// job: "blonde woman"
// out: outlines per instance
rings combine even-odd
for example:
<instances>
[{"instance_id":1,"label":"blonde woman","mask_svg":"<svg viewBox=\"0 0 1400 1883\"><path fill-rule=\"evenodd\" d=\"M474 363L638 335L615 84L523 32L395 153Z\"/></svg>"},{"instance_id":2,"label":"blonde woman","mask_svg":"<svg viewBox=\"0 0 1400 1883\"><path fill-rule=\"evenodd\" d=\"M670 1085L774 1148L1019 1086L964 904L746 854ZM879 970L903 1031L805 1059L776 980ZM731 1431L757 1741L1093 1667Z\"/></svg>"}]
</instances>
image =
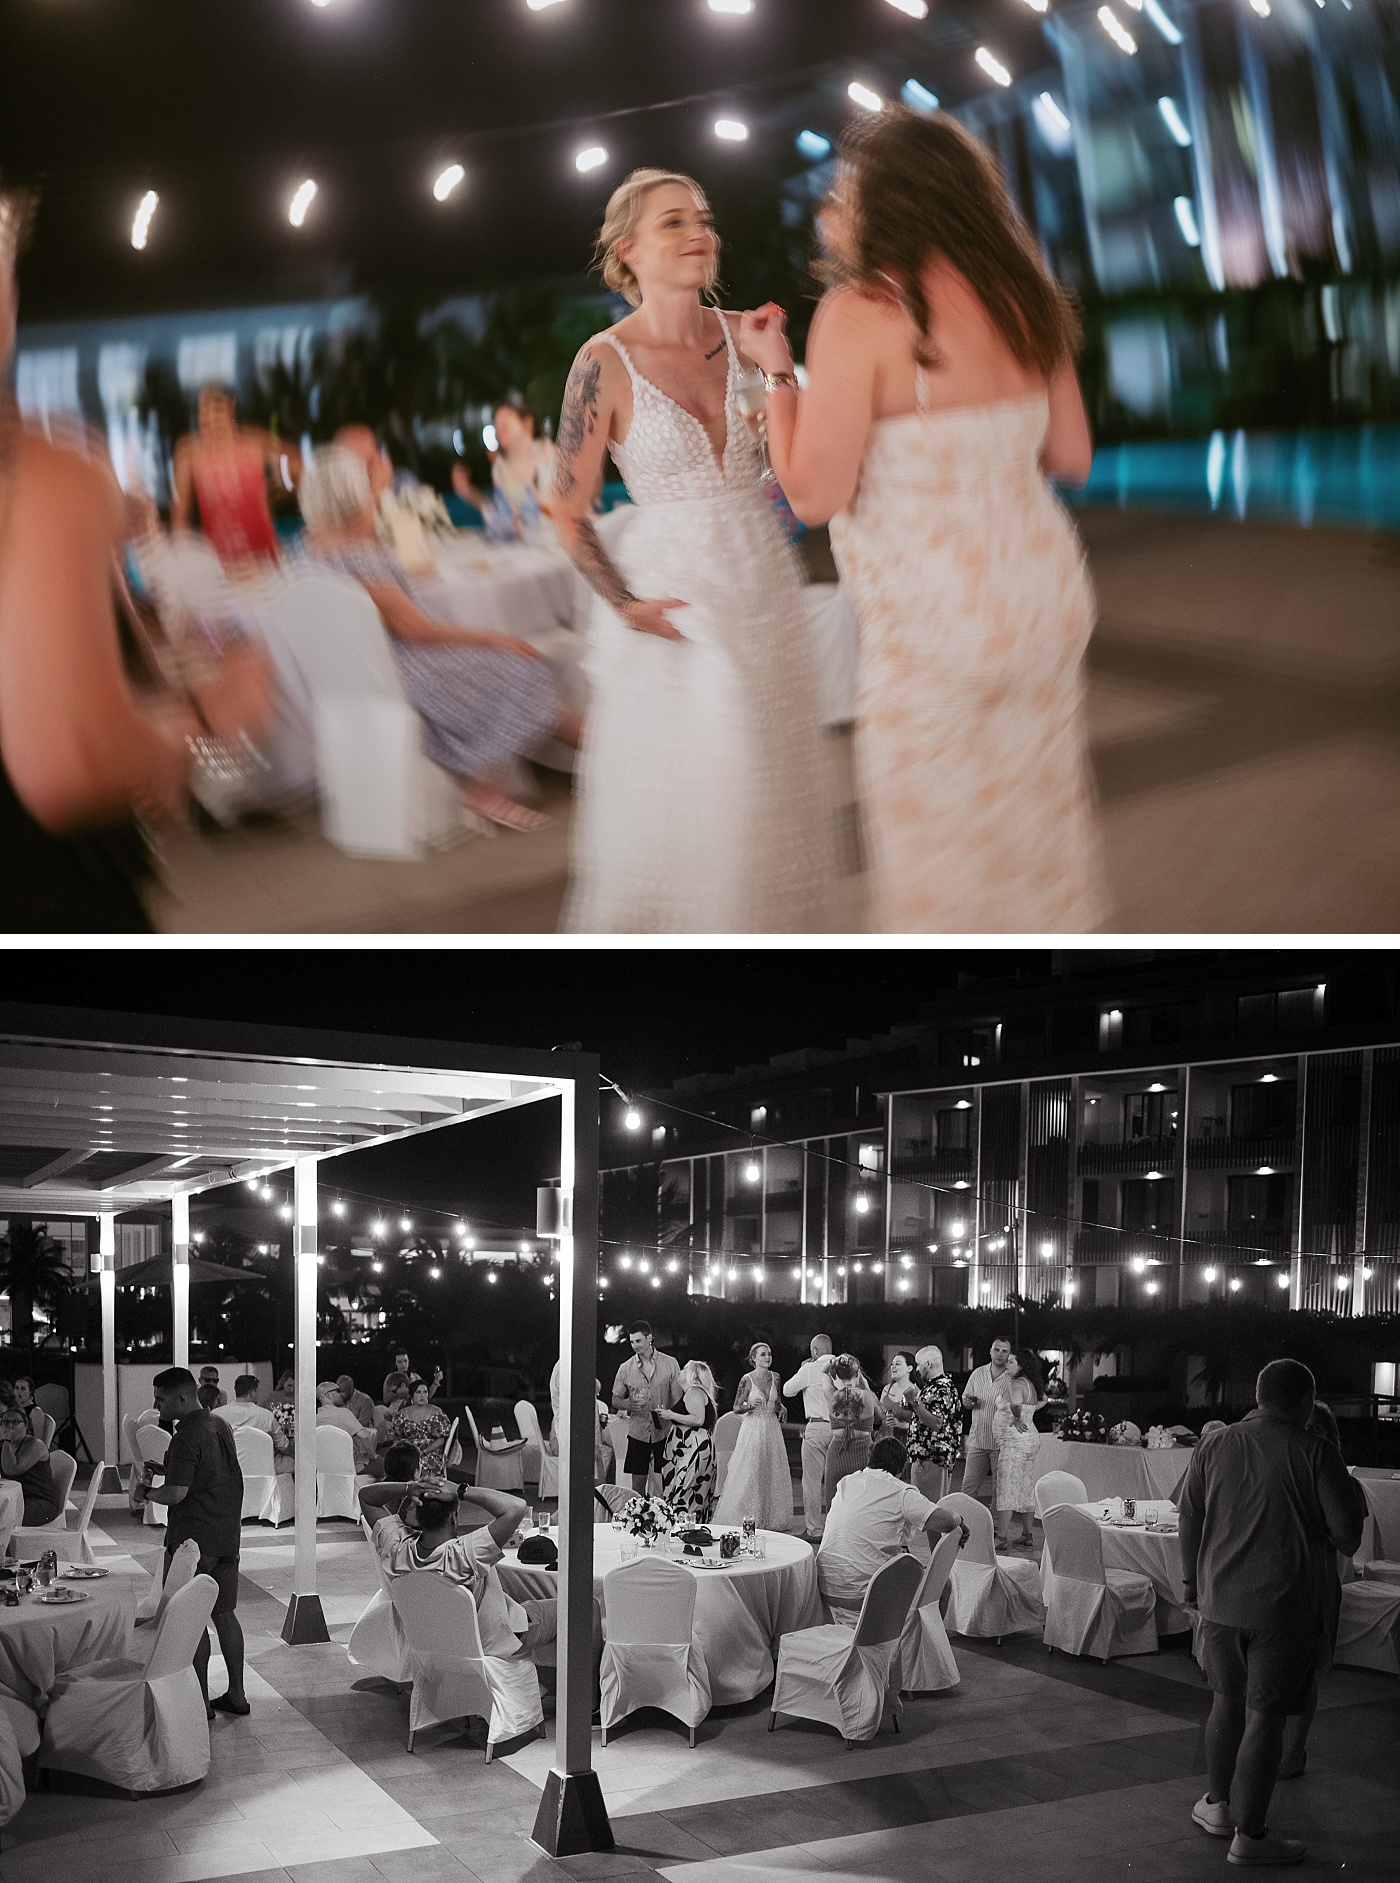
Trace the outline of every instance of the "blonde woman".
<instances>
[{"instance_id":1,"label":"blonde woman","mask_svg":"<svg viewBox=\"0 0 1400 1883\"><path fill-rule=\"evenodd\" d=\"M597 247L604 278L635 310L580 351L566 390L558 437L553 517L565 548L597 593L591 632L592 715L579 762L572 891L563 926L577 932L799 932L824 928L833 830L814 663L804 623L799 568L764 495L759 448L739 409L738 318L711 306L720 248L705 193L690 178L661 171L638 171L613 194ZM592 518L592 501L610 450L637 509L615 554L603 548Z\"/></svg>"},{"instance_id":2,"label":"blonde woman","mask_svg":"<svg viewBox=\"0 0 1400 1883\"><path fill-rule=\"evenodd\" d=\"M717 1387L710 1367L702 1361L691 1361L680 1370L682 1401L678 1407L655 1409L665 1431L662 1477L662 1497L701 1523L708 1521L714 1497L717 1464L712 1437L716 1417Z\"/></svg>"},{"instance_id":3,"label":"blonde woman","mask_svg":"<svg viewBox=\"0 0 1400 1883\"><path fill-rule=\"evenodd\" d=\"M772 379L767 431L774 468L795 512L805 523L832 521L832 546L861 618L857 753L866 829L871 840L872 927L889 932L1090 931L1107 910L1087 748L1083 665L1096 611L1079 538L1048 480L1086 481L1093 447L1074 368L1079 326L983 143L951 118L897 109L871 115L848 131L821 230L833 289L818 311L808 348L809 389L798 396L780 309L745 316L743 343Z\"/></svg>"}]
</instances>

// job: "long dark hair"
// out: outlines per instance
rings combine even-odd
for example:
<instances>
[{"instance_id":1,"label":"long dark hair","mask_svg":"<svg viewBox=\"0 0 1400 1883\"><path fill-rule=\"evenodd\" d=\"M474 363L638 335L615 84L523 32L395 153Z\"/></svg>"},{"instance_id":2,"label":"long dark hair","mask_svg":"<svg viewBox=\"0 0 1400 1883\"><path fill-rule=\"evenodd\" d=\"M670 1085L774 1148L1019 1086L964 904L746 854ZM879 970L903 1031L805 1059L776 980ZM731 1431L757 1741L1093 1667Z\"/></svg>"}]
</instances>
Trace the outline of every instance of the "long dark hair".
<instances>
[{"instance_id":1,"label":"long dark hair","mask_svg":"<svg viewBox=\"0 0 1400 1883\"><path fill-rule=\"evenodd\" d=\"M934 367L940 362L922 275L930 262L943 259L965 277L1018 362L1049 377L1078 351L1081 330L1071 302L1047 268L1029 228L1011 200L996 161L978 139L945 113L929 117L903 107L863 116L848 128L840 148L841 172L852 191L854 264L826 263L821 273L833 285L849 284L869 292L896 285L920 332L920 364Z\"/></svg>"},{"instance_id":2,"label":"long dark hair","mask_svg":"<svg viewBox=\"0 0 1400 1883\"><path fill-rule=\"evenodd\" d=\"M1038 1355L1030 1350L1016 1350L1015 1356L1021 1373L1033 1390L1035 1399L1039 1402L1044 1396L1044 1383L1041 1363Z\"/></svg>"}]
</instances>

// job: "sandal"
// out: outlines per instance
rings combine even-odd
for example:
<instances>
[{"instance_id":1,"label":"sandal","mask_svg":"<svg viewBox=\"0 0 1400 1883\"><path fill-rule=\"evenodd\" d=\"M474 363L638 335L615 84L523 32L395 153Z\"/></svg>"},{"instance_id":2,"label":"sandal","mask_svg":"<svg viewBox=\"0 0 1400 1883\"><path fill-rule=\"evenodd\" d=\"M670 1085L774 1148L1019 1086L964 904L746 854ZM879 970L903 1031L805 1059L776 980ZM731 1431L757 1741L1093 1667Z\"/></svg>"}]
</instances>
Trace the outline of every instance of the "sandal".
<instances>
[{"instance_id":1,"label":"sandal","mask_svg":"<svg viewBox=\"0 0 1400 1883\"><path fill-rule=\"evenodd\" d=\"M484 801L473 801L473 797L463 793L462 802L469 812L503 828L522 833L530 833L549 827L555 820L547 815L520 804L503 793L489 791L483 794Z\"/></svg>"}]
</instances>

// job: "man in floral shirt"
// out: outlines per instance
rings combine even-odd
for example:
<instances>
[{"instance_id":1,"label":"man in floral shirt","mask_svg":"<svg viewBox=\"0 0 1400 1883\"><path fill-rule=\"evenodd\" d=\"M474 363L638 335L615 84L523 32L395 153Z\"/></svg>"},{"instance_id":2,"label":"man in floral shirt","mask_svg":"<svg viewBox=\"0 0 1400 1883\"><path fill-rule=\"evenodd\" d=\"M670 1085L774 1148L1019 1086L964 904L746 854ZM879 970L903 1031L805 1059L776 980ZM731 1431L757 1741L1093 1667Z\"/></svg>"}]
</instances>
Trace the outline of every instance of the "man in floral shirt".
<instances>
[{"instance_id":1,"label":"man in floral shirt","mask_svg":"<svg viewBox=\"0 0 1400 1883\"><path fill-rule=\"evenodd\" d=\"M924 1496L935 1502L948 1493L952 1472L961 1451L962 1429L962 1402L955 1385L944 1370L941 1351L932 1345L920 1349L916 1356L915 1400L910 1407L913 1414L906 1445L910 1462L912 1483Z\"/></svg>"}]
</instances>

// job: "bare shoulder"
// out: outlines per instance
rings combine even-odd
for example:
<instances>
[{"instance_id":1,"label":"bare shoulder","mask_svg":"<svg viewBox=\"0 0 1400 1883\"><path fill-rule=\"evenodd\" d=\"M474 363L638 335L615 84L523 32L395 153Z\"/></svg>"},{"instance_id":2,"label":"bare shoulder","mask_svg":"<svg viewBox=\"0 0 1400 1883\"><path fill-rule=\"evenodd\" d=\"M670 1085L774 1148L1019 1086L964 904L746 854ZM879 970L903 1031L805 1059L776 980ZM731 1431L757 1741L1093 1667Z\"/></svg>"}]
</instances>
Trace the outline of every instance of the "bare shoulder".
<instances>
[{"instance_id":1,"label":"bare shoulder","mask_svg":"<svg viewBox=\"0 0 1400 1883\"><path fill-rule=\"evenodd\" d=\"M596 335L580 348L571 369L565 395L566 406L572 398L597 403L600 394L606 397L626 381L625 369L614 347L608 344L602 335Z\"/></svg>"},{"instance_id":2,"label":"bare shoulder","mask_svg":"<svg viewBox=\"0 0 1400 1883\"><path fill-rule=\"evenodd\" d=\"M833 340L907 338L908 320L892 296L872 293L853 286L842 286L828 292L819 303L812 329Z\"/></svg>"},{"instance_id":3,"label":"bare shoulder","mask_svg":"<svg viewBox=\"0 0 1400 1883\"><path fill-rule=\"evenodd\" d=\"M61 520L76 536L116 537L122 514L122 494L109 465L95 457L53 442L35 433L22 433L16 456L17 470L17 501L33 519Z\"/></svg>"}]
</instances>

